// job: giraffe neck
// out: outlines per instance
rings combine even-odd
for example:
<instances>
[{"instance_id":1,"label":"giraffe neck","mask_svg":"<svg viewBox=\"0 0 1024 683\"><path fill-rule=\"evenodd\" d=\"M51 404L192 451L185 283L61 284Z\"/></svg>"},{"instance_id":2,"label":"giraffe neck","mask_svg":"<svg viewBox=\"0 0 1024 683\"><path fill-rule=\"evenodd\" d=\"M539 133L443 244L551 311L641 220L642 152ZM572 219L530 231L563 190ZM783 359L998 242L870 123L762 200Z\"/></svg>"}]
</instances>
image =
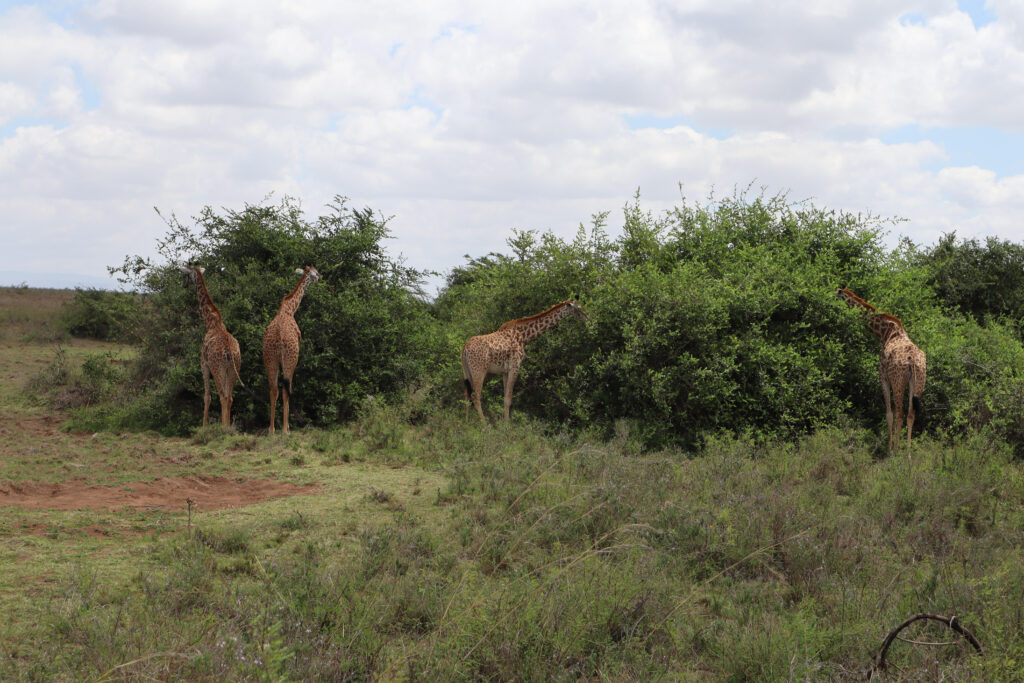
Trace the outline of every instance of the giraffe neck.
<instances>
[{"instance_id":1,"label":"giraffe neck","mask_svg":"<svg viewBox=\"0 0 1024 683\"><path fill-rule=\"evenodd\" d=\"M568 314L568 306L562 305L553 308L543 314L522 320L515 323L513 327L523 344L528 343L556 325L560 320Z\"/></svg>"},{"instance_id":2,"label":"giraffe neck","mask_svg":"<svg viewBox=\"0 0 1024 683\"><path fill-rule=\"evenodd\" d=\"M848 305L860 308L863 311L872 313L876 313L877 309L865 301L848 290L844 289L838 291L838 296L844 300Z\"/></svg>"},{"instance_id":3,"label":"giraffe neck","mask_svg":"<svg viewBox=\"0 0 1024 683\"><path fill-rule=\"evenodd\" d=\"M207 330L218 329L223 326L222 318L217 308L212 301L205 284L204 278L200 272L196 269L196 286L197 298L201 315L203 318Z\"/></svg>"},{"instance_id":4,"label":"giraffe neck","mask_svg":"<svg viewBox=\"0 0 1024 683\"><path fill-rule=\"evenodd\" d=\"M880 341L884 345L894 338L906 337L907 335L905 330L899 322L895 320L890 316L886 316L882 314L877 314L869 317L869 329Z\"/></svg>"},{"instance_id":5,"label":"giraffe neck","mask_svg":"<svg viewBox=\"0 0 1024 683\"><path fill-rule=\"evenodd\" d=\"M907 336L901 322L895 317L877 312L877 309L847 289L841 289L837 291L837 296L842 299L850 306L859 308L868 321L869 331L882 342L883 346L891 339L900 336Z\"/></svg>"},{"instance_id":6,"label":"giraffe neck","mask_svg":"<svg viewBox=\"0 0 1024 683\"><path fill-rule=\"evenodd\" d=\"M293 291L283 298L278 314L282 313L293 316L299 307L305 292L310 283L310 280L307 274L303 274Z\"/></svg>"}]
</instances>

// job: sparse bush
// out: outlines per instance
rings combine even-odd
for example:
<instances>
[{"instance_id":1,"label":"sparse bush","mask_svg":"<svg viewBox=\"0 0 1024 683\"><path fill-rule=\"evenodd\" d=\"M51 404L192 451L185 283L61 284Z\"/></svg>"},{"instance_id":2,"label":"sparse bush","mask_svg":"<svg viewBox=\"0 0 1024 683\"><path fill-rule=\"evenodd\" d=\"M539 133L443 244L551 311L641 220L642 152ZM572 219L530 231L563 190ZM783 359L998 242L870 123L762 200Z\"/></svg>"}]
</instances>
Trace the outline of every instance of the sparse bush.
<instances>
[{"instance_id":1,"label":"sparse bush","mask_svg":"<svg viewBox=\"0 0 1024 683\"><path fill-rule=\"evenodd\" d=\"M63 410L95 406L111 399L123 392L124 373L115 362L113 354L108 353L92 355L86 358L79 367L75 368L68 359L64 348L58 344L53 361L30 379L26 388L31 396L53 408Z\"/></svg>"},{"instance_id":2,"label":"sparse bush","mask_svg":"<svg viewBox=\"0 0 1024 683\"><path fill-rule=\"evenodd\" d=\"M136 343L140 341L138 325L142 315L142 303L140 295L124 292L76 288L74 297L63 305L60 316L62 326L71 336L126 343Z\"/></svg>"}]
</instances>

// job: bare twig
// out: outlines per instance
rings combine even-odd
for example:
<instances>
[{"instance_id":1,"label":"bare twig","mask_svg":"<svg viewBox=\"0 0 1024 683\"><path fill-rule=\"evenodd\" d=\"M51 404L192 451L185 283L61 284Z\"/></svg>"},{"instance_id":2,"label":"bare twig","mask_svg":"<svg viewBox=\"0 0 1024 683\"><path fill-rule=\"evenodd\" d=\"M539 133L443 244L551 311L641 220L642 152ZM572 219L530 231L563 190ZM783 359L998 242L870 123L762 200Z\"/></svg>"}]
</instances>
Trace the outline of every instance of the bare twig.
<instances>
[{"instance_id":1,"label":"bare twig","mask_svg":"<svg viewBox=\"0 0 1024 683\"><path fill-rule=\"evenodd\" d=\"M919 620L932 620L941 622L954 631L962 635L975 649L979 654L983 653L982 647L978 640L964 627L956 616L947 617L928 613L919 613L907 619L888 634L884 640L868 672L869 680L875 671L881 671L883 675L887 672L886 654L893 641L897 639L899 633L911 624ZM938 645L946 643L921 643L919 644Z\"/></svg>"}]
</instances>

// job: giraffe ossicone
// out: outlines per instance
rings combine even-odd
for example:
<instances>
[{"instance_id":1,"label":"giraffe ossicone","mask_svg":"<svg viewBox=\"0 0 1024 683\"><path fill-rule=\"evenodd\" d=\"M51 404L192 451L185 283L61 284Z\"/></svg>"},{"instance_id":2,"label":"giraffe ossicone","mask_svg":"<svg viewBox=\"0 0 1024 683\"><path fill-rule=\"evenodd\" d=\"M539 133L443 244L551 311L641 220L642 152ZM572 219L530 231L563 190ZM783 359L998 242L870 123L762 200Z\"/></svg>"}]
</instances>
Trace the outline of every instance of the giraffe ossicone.
<instances>
[{"instance_id":1,"label":"giraffe ossicone","mask_svg":"<svg viewBox=\"0 0 1024 683\"><path fill-rule=\"evenodd\" d=\"M475 407L482 421L486 423L481 401L481 391L487 373L501 373L504 380L504 419L509 420L512 391L525 355L525 344L541 335L568 315L585 320L586 314L574 299L567 299L536 315L515 319L502 324L496 332L472 337L464 344L461 355L466 399ZM469 408L467 403L467 418Z\"/></svg>"}]
</instances>

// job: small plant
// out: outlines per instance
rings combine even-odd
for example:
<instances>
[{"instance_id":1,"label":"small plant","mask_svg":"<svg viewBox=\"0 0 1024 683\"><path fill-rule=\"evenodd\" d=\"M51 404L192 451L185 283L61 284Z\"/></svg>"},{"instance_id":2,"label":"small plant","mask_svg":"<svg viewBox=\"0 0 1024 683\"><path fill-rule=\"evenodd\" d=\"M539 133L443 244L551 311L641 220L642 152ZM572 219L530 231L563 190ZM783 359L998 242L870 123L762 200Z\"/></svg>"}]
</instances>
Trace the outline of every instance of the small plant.
<instances>
[{"instance_id":1,"label":"small plant","mask_svg":"<svg viewBox=\"0 0 1024 683\"><path fill-rule=\"evenodd\" d=\"M389 503L392 499L392 495L388 492L384 490L371 487L369 496L368 496L371 501L382 504Z\"/></svg>"},{"instance_id":2,"label":"small plant","mask_svg":"<svg viewBox=\"0 0 1024 683\"><path fill-rule=\"evenodd\" d=\"M297 511L279 522L281 529L285 531L296 531L311 528L315 523L308 517Z\"/></svg>"},{"instance_id":3,"label":"small plant","mask_svg":"<svg viewBox=\"0 0 1024 683\"><path fill-rule=\"evenodd\" d=\"M234 428L225 426L218 422L212 422L205 426L196 427L191 438L192 445L208 445L226 437L232 437L235 433Z\"/></svg>"}]
</instances>

